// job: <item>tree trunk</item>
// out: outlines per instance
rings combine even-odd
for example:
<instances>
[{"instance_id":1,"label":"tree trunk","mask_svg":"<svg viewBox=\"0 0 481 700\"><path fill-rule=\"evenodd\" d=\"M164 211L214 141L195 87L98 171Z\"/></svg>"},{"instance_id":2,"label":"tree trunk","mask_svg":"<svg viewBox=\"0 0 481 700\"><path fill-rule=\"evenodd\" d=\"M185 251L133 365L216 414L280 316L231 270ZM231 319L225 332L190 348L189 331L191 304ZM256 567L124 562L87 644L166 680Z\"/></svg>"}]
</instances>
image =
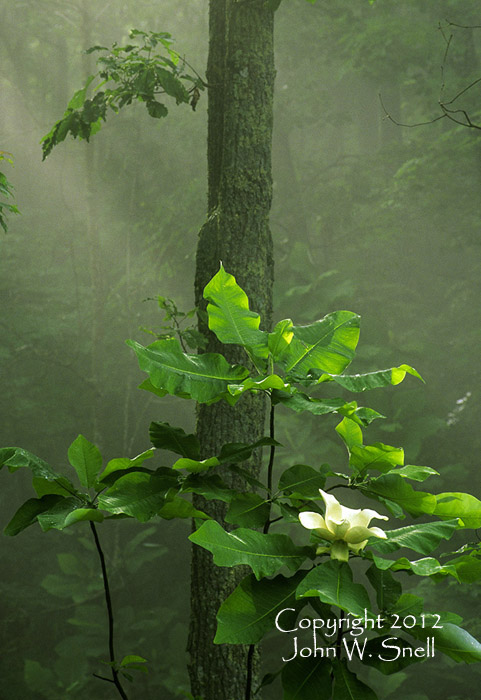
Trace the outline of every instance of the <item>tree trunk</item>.
<instances>
[{"instance_id":1,"label":"tree trunk","mask_svg":"<svg viewBox=\"0 0 481 700\"><path fill-rule=\"evenodd\" d=\"M210 37L207 79L209 87L208 168L208 218L200 233L197 252L195 288L196 304L205 309L202 297L203 288L223 263L226 271L234 275L249 297L251 308L261 314L264 328L269 328L272 314L273 249L268 220L272 195L271 154L273 85L275 76L273 54L273 12L263 0L210 0ZM246 573L243 566L232 569L215 567L210 552L194 546L192 554L191 599L191 619L188 650L190 654L189 670L193 695L208 700L241 700L252 696L247 690L248 647L233 645L213 645L217 609ZM264 435L265 405L263 397L246 395L234 409L223 402L209 406L201 405L198 410L197 430L203 457L216 455L225 442L252 442ZM243 350L235 346L222 346L210 332L207 352L222 352L231 363L247 363ZM195 496L195 504L222 523L227 506L221 501L208 502ZM245 485L223 468L222 477L234 488L245 490ZM259 473L260 453L246 465L254 473ZM256 686L255 680L258 657L254 654L252 691Z\"/></svg>"}]
</instances>

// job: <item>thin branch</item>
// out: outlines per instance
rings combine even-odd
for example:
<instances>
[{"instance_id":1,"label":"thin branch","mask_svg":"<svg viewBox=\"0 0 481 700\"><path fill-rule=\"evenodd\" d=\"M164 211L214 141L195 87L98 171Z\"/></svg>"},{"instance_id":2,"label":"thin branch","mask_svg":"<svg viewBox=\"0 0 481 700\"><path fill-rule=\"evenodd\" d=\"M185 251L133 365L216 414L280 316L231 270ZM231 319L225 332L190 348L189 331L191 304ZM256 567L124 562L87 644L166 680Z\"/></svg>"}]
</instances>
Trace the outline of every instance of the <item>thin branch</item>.
<instances>
[{"instance_id":1,"label":"thin branch","mask_svg":"<svg viewBox=\"0 0 481 700\"><path fill-rule=\"evenodd\" d=\"M110 663L115 664L114 639L114 618L107 572L104 554L101 546L96 528L93 521L89 521L92 532L99 557L101 565L106 603L108 615L109 631L109 649ZM122 700L128 700L128 697L123 689L118 676L118 672L112 664L111 670L112 676L112 681L115 685Z\"/></svg>"}]
</instances>

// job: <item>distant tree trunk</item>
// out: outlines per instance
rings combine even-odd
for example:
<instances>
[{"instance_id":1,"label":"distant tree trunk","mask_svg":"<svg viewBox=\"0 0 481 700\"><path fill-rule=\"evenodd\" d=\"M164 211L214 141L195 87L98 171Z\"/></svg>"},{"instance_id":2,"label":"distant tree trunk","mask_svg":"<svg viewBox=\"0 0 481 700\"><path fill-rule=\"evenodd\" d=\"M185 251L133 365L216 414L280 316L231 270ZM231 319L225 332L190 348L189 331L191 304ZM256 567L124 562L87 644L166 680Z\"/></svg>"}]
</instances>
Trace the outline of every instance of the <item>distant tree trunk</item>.
<instances>
[{"instance_id":1,"label":"distant tree trunk","mask_svg":"<svg viewBox=\"0 0 481 700\"><path fill-rule=\"evenodd\" d=\"M200 233L197 252L195 288L196 305L206 308L202 298L203 288L218 269L220 260L246 291L252 308L261 314L264 329L269 327L272 310L273 261L272 242L268 221L272 195L271 156L273 89L275 75L273 55L273 12L263 0L210 0L210 37L207 75L209 99L208 154L208 218ZM245 700L248 647L213 644L216 627L216 611L246 572L239 566L234 570L213 566L211 553L194 546L192 554L191 617L189 640L191 690L205 700ZM265 403L262 397L245 396L234 409L221 402L208 406L199 406L197 430L203 456L216 455L225 442L253 442L263 435L265 418ZM246 357L239 347L222 345L209 333L208 352L224 352L231 363L246 363ZM208 502L197 496L194 504L222 522L226 512L226 505L219 501ZM236 488L246 487L223 470L223 478ZM253 473L259 473L260 454L248 464ZM253 661L255 677L257 658L255 654Z\"/></svg>"}]
</instances>

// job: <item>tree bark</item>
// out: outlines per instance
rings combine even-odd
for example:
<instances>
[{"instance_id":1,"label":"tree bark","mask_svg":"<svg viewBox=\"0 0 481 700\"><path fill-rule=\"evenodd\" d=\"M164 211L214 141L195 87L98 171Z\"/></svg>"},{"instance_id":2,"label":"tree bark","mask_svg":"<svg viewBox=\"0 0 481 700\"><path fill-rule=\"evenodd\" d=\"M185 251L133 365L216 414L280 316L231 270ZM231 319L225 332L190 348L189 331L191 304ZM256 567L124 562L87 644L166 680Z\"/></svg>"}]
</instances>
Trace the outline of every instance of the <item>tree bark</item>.
<instances>
[{"instance_id":1,"label":"tree bark","mask_svg":"<svg viewBox=\"0 0 481 700\"><path fill-rule=\"evenodd\" d=\"M250 307L261 314L263 328L269 329L272 315L273 249L268 220L272 196L271 155L273 87L275 75L273 53L273 12L263 0L210 0L210 38L207 77L209 96L208 156L208 218L199 235L196 264L195 294L197 307L206 308L202 296L205 285L218 270L221 260L227 272L233 274L250 299ZM248 647L235 645L213 645L217 609L247 572L244 567L220 568L213 565L211 553L194 546L192 553L191 596L191 619L188 649L190 656L189 670L193 695L208 700L243 700L251 695L246 689ZM253 442L264 434L265 404L263 397L246 395L235 408L222 402L198 408L197 431L203 457L216 455L225 442ZM222 352L230 362L246 364L245 352L237 346L222 346L204 326L203 331L208 334L208 352ZM195 497L195 504L223 524L227 504ZM221 476L232 487L245 491L246 485L223 467ZM255 474L260 471L259 453L245 466ZM258 656L254 655L252 692L256 686L255 678Z\"/></svg>"}]
</instances>

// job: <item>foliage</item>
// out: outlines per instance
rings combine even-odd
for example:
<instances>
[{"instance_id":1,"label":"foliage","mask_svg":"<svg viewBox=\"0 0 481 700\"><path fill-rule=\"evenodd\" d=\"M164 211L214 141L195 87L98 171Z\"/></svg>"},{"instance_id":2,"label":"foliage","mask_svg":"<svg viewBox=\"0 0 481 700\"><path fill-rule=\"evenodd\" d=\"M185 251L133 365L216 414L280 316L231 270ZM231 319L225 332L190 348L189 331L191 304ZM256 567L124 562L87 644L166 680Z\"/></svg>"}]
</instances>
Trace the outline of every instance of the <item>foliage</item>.
<instances>
[{"instance_id":1,"label":"foliage","mask_svg":"<svg viewBox=\"0 0 481 700\"><path fill-rule=\"evenodd\" d=\"M190 67L171 46L173 42L169 33L163 32L150 32L134 29L129 32L130 39L141 41L141 45L131 43L121 47L114 43L110 49L102 46L91 47L87 52L108 52L97 59L99 70L96 74L88 77L83 88L77 91L69 102L64 116L55 123L51 131L42 140L43 160L49 155L54 147L63 141L69 135L87 140L100 129L109 109L116 113L123 107L130 104L135 100L145 103L146 109L151 117L160 118L167 116L168 108L157 99L158 95L165 95L174 99L176 104L189 103L194 111L204 85L199 75L192 76L184 71ZM97 79L101 80L94 88L93 98L87 98L87 91L92 82ZM114 85L101 90L103 85Z\"/></svg>"},{"instance_id":2,"label":"foliage","mask_svg":"<svg viewBox=\"0 0 481 700\"><path fill-rule=\"evenodd\" d=\"M5 210L11 213L19 213L18 208L14 205L0 200L0 225L6 234L7 230L7 225L4 210ZM0 171L0 195L3 197L10 198L13 196L12 191L13 187L4 174ZM13 163L11 155L3 151L0 151L0 161L5 160L11 164Z\"/></svg>"},{"instance_id":3,"label":"foliage","mask_svg":"<svg viewBox=\"0 0 481 700\"><path fill-rule=\"evenodd\" d=\"M415 576L471 582L481 577L478 545L443 555L443 564L431 556L442 540L449 540L459 530L480 527L481 502L472 495L458 492L431 493L413 488L412 483L436 476L435 469L404 464L403 449L381 443L366 444L362 430L381 415L351 401L322 399L314 394L330 379L344 377L341 386L356 390L398 384L407 374L420 375L408 365L377 372L374 384L362 375L343 374L354 356L359 334L359 315L346 311L335 312L314 323L298 327L288 319L280 322L272 333L260 330L258 315L251 311L245 293L222 267L205 288L209 326L223 342L240 345L256 363L253 373L243 366L231 366L221 354L188 355L174 338L159 339L146 348L129 340L143 370L149 374L150 391L208 403L223 400L234 406L246 392L263 392L270 398L272 417L280 405L297 411L310 410L311 402L323 407L313 415L341 415L336 430L348 452L348 469L336 472L329 466L294 465L278 474L277 487L273 486L276 449L280 448L273 431L258 443L224 445L220 454L200 461L197 438L165 423L152 423L150 433L153 446L134 458L116 458L103 465L100 451L80 434L67 452L81 487L21 447L0 450L0 465L14 471L24 467L32 471L37 498L24 502L6 527L6 534L16 535L37 521L43 530L62 529L87 521L95 534L95 524L107 519L130 517L145 523L156 515L165 519L193 517L198 527L189 540L212 552L218 566L248 565L252 571L219 608L216 643L257 644L274 624L279 632L291 634L311 626L314 630L314 645L298 651L298 635L294 639L294 653L281 673L285 697L317 698L327 678L334 678L334 698L355 692L357 697L375 698L374 692L358 679L350 661L367 646L378 651L372 666L386 674L383 664L391 663L388 649L413 648L407 638L426 645L403 657L403 668L436 648L456 661L470 663L481 660L481 645L459 625L461 619L453 613L436 614L425 610L422 598L406 593L391 572L402 571ZM397 518L422 516L425 521L385 531L367 526L371 517L382 517L373 510L344 508L329 492L343 488L375 500ZM230 532L192 505L186 497L191 492L230 503L226 521L237 527ZM262 445L269 446L270 457L264 481L258 481L238 466ZM223 470L240 470L254 489L240 493L228 488L222 478ZM127 656L121 661L109 659L113 678L129 669L143 670L144 658ZM156 450L168 450L181 457L170 467L146 467ZM362 584L356 581L359 575L356 560L370 564ZM314 530L307 544L298 519ZM326 630L327 619L338 635L331 642ZM401 555L405 549L424 555L420 560ZM334 657L314 653L322 648L335 650ZM377 609L372 605L367 584L376 596ZM340 553L339 543L345 539L352 544ZM316 648L317 631L325 646ZM362 644L356 638L359 630L366 636ZM327 507L321 515L320 494ZM268 532L274 522L281 532Z\"/></svg>"}]
</instances>

